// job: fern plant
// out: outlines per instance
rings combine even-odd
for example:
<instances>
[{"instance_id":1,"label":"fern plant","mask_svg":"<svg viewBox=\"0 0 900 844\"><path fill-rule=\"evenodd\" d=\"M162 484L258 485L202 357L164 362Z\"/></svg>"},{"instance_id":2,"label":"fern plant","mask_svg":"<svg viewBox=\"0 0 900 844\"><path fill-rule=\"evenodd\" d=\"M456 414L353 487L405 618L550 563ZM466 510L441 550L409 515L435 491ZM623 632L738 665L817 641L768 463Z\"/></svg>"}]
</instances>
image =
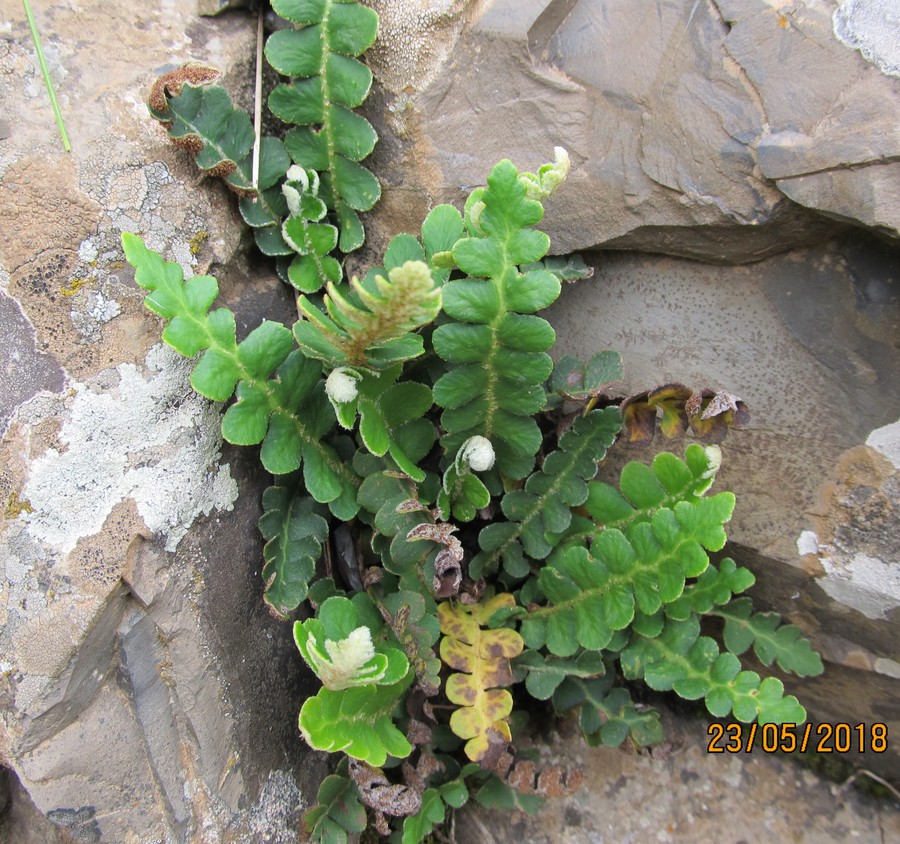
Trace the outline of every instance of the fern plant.
<instances>
[{"instance_id":1,"label":"fern plant","mask_svg":"<svg viewBox=\"0 0 900 844\"><path fill-rule=\"evenodd\" d=\"M267 320L238 342L233 313L213 306L218 284L208 275L188 279L131 233L121 239L149 309L167 322L162 339L195 362L191 382L204 397L232 402L222 417L222 434L230 443L259 446L263 466L279 478L263 497L264 598L274 615L288 620L307 599L316 613L292 627L299 652L323 687L299 707L299 729L311 747L344 755L304 818L307 835L317 842L341 842L370 825L393 841L415 844L471 797L487 806L535 810L544 798L576 790L581 773L536 765L522 746L523 720L544 708L575 716L589 744L654 744L663 738L658 714L632 699L635 683L704 702L711 715L747 721L801 723L806 711L778 680L743 668L739 656L753 648L758 661L804 677L822 672L821 660L798 630L770 613L755 613L745 593L755 577L728 557L720 558L736 499L728 492L709 494L723 456L715 441L747 415L743 402L728 395L668 384L629 398L612 393L622 374L618 354L605 350L588 361L549 357L555 331L538 313L560 295L561 281L588 274L581 260L548 258L549 240L538 228L545 198L564 180L570 162L564 150L532 174L501 160L460 210L440 205L424 220L420 237L399 234L366 277L344 281L340 257L363 242L360 217L378 197L377 181L360 163L375 145L374 131L353 109L363 101L373 80L359 57L375 38L378 17L352 0L275 0L274 9L299 26L270 37L265 54L287 80L272 92L269 107L292 126L283 140L264 139L259 184L248 181L249 125L203 67L191 66L163 77L151 95L151 111L206 170L227 178L263 251L280 257L284 277L298 289L299 320L290 328ZM667 437L681 436L689 428L709 442L626 465L615 483L599 467L618 438L640 444L658 428ZM516 708L526 694L536 701L531 708Z\"/></svg>"},{"instance_id":2,"label":"fern plant","mask_svg":"<svg viewBox=\"0 0 900 844\"><path fill-rule=\"evenodd\" d=\"M161 76L150 95L150 112L168 131L175 144L193 153L204 174L224 177L228 186L241 197L239 205L244 221L252 228L258 248L266 255L276 257L280 277L305 293L313 293L330 281L340 281L340 263L328 255L337 245L329 241L336 235L342 254L358 249L364 242L364 229L358 213L370 210L380 197L380 186L375 176L361 164L377 144L377 134L369 122L353 110L366 100L372 83L372 72L357 58L376 41L378 18L374 11L351 0L272 0L273 11L297 27L272 33L266 44L265 55L272 68L287 79L270 93L269 107L273 115L292 127L283 137L268 136L261 138L258 181L254 184L252 170L253 127L248 115L235 107L226 90L213 84L219 73L213 68L191 63ZM326 208L335 214L333 223L321 223Z\"/></svg>"}]
</instances>

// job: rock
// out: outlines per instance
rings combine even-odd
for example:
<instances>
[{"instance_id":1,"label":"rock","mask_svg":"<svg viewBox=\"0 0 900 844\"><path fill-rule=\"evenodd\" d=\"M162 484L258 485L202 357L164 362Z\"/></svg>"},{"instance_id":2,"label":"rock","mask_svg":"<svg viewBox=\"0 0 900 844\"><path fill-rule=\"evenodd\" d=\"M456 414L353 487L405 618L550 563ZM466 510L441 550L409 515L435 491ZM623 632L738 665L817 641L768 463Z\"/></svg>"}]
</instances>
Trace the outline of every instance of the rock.
<instances>
[{"instance_id":1,"label":"rock","mask_svg":"<svg viewBox=\"0 0 900 844\"><path fill-rule=\"evenodd\" d=\"M543 761L584 770L586 786L571 796L548 800L535 817L496 809L486 810L470 802L455 819L455 840L462 844L502 844L525 841L535 844L650 841L690 844L697 841L755 842L760 841L814 841L818 844L839 844L850 839L873 844L900 836L900 818L889 798L877 800L860 790L878 785L860 776L855 788L840 785L851 773L831 758L834 783L828 783L794 759L762 752L760 740L751 753L708 753L707 720L662 710L667 742L651 751L637 754L624 749L585 748L579 735L553 734L548 746L538 742Z\"/></svg>"},{"instance_id":2,"label":"rock","mask_svg":"<svg viewBox=\"0 0 900 844\"><path fill-rule=\"evenodd\" d=\"M881 3L848 3L833 12L832 3L797 4L782 14L765 5L720 0L716 3L732 27L724 42L726 50L739 63L760 95L770 129L757 145L760 171L795 202L841 220L855 221L896 238L900 226L900 78L863 60L846 46L860 47L865 56L873 36L900 44L900 21ZM859 19L867 10L870 28L877 20L877 32L863 27ZM850 45L835 38L850 27L853 39Z\"/></svg>"},{"instance_id":3,"label":"rock","mask_svg":"<svg viewBox=\"0 0 900 844\"><path fill-rule=\"evenodd\" d=\"M216 266L224 302L236 308L241 336L265 317L289 319L294 305L271 271L249 273L242 256L246 241L233 199L219 183L197 184L196 168L148 117L144 99L155 76L178 62L194 59L221 65L235 97L247 98L255 37L255 19L240 14L199 21L191 8L125 3L39 10L38 23L73 150L63 153L24 19L15 15L0 35L0 112L9 116L0 150L0 322L11 362L0 371L0 758L16 775L11 818L30 800L59 831L58 841L190 842L263 840L285 844L296 839L298 810L314 795L324 767L305 747L296 728L296 713L311 684L291 641L290 628L271 619L261 602L261 538L255 528L262 489L269 483L254 454L222 446L220 407L195 395L188 381L191 367L160 342L161 324L142 307L143 294L123 261L119 233L133 230L191 274Z\"/></svg>"},{"instance_id":4,"label":"rock","mask_svg":"<svg viewBox=\"0 0 900 844\"><path fill-rule=\"evenodd\" d=\"M897 530L900 394L897 326L900 321L900 253L875 238L857 235L740 267L724 268L661 256L607 255L598 259L596 277L567 287L546 314L558 332L554 354L576 354L586 359L603 348L619 349L623 357L627 392L636 393L671 381L728 391L748 402L753 417L749 428L731 432L722 444L723 462L715 488L735 491L738 504L728 530L730 555L756 572L758 583L751 592L763 608L774 609L804 627L827 661L824 677L793 686L815 720L858 723L887 722L892 732L900 730L895 702L900 690L900 650L895 633L900 616L900 547ZM866 755L865 764L895 774L900 756L893 749L883 756ZM653 449L682 451L685 442L656 440ZM650 459L652 453L620 451L615 460Z\"/></svg>"},{"instance_id":5,"label":"rock","mask_svg":"<svg viewBox=\"0 0 900 844\"><path fill-rule=\"evenodd\" d=\"M368 112L383 138L373 160L384 185L383 202L371 215L378 242L399 230L414 230L430 204L441 201L460 202L502 156L529 170L550 159L554 145L566 146L574 163L571 177L547 206L547 227L558 253L598 248L644 250L720 262L749 262L835 233L837 221L859 223L895 237L900 225L897 168L900 85L836 39L831 30L832 2L795 3L785 15L764 1L707 3L563 2L494 0L490 3L407 3L373 0L382 20L380 40L369 57L384 93L371 99Z\"/></svg>"},{"instance_id":6,"label":"rock","mask_svg":"<svg viewBox=\"0 0 900 844\"><path fill-rule=\"evenodd\" d=\"M10 803L4 810L0 811L0 840L17 844L71 844L78 841L62 826L55 824L45 816L35 807L28 794L21 786L13 773L4 770L3 775L10 780L8 784Z\"/></svg>"}]
</instances>

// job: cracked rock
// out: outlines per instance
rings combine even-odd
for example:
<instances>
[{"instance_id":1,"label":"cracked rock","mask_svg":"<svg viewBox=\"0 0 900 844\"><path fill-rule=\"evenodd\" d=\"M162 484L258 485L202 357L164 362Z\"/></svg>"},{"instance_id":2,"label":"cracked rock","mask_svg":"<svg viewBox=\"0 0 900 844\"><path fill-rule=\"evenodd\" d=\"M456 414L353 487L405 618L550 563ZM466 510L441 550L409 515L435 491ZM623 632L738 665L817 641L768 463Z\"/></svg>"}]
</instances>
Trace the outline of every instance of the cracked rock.
<instances>
[{"instance_id":1,"label":"cracked rock","mask_svg":"<svg viewBox=\"0 0 900 844\"><path fill-rule=\"evenodd\" d=\"M558 253L599 248L636 249L723 263L752 261L827 237L849 222L897 237L900 224L900 129L900 79L887 75L833 35L831 17L836 5L828 0L787 4L749 0L686 3L676 0L646 3L635 0L504 0L418 4L373 0L386 22L370 61L383 88L367 108L382 138L372 160L384 187L382 204L373 212L376 239L416 229L431 203L460 201L502 156L529 171L550 158L554 146L566 146L574 165L568 181L547 203L546 228ZM875 30L880 7L882 27L895 32L899 22L880 3L869 5L868 32Z\"/></svg>"},{"instance_id":2,"label":"cracked rock","mask_svg":"<svg viewBox=\"0 0 900 844\"><path fill-rule=\"evenodd\" d=\"M245 97L255 41L254 17L237 13L213 21L197 18L191 4L124 3L43 4L35 10L73 150L61 149L24 16L15 12L0 30L0 114L13 115L0 132L0 325L8 354L0 371L0 764L9 770L11 805L0 820L0 839L27 842L132 842L136 844L266 841L290 843L298 815L323 777L296 730L296 713L307 688L288 628L269 618L261 601L259 499L268 479L258 470L256 456L223 446L220 429L221 407L196 395L189 383L191 364L160 344L161 322L148 313L119 243L122 231L135 231L191 276L216 264L224 303L238 310L241 335L262 316L289 319L291 300L274 276L249 278L241 244L243 229L228 191L218 183L197 184L196 169L148 116L144 100L156 75L175 60L219 62L237 100Z\"/></svg>"},{"instance_id":3,"label":"cracked rock","mask_svg":"<svg viewBox=\"0 0 900 844\"><path fill-rule=\"evenodd\" d=\"M900 44L900 18L881 2L845 3L836 12L833 2L797 3L778 11L768 4L717 0L717 5L732 27L724 41L727 52L740 64L760 95L769 127L757 146L760 172L793 201L838 220L859 223L888 236L900 237L900 75L868 62L851 48L864 45L866 34L879 34L882 43ZM869 23L851 44L834 36L838 21L860 21L865 15Z\"/></svg>"}]
</instances>

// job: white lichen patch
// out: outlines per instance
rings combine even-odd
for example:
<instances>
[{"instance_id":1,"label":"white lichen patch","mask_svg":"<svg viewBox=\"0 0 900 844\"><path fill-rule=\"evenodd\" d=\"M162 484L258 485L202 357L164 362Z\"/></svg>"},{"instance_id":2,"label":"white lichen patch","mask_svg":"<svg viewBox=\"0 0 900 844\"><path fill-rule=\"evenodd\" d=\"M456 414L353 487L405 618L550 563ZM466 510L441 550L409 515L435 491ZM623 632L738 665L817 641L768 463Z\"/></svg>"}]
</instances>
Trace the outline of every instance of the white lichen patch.
<instances>
[{"instance_id":1,"label":"white lichen patch","mask_svg":"<svg viewBox=\"0 0 900 844\"><path fill-rule=\"evenodd\" d=\"M831 598L839 603L857 610L870 619L886 619L891 611L900 606L900 566L860 553L849 559L836 560L826 556L821 557L820 561L826 572L826 576L817 582Z\"/></svg>"},{"instance_id":2,"label":"white lichen patch","mask_svg":"<svg viewBox=\"0 0 900 844\"><path fill-rule=\"evenodd\" d=\"M99 603L96 599L76 599L66 596L34 615L19 627L13 639L14 645L12 650L18 663L19 670L33 675L54 676L63 668L80 642Z\"/></svg>"},{"instance_id":3,"label":"white lichen patch","mask_svg":"<svg viewBox=\"0 0 900 844\"><path fill-rule=\"evenodd\" d=\"M95 291L88 294L82 308L73 308L70 317L74 326L83 339L90 341L98 341L102 338L101 327L122 313L122 309L119 303L113 299L106 296L100 291Z\"/></svg>"},{"instance_id":4,"label":"white lichen patch","mask_svg":"<svg viewBox=\"0 0 900 844\"><path fill-rule=\"evenodd\" d=\"M896 528L897 501L896 496L897 469L900 464L900 421L871 431L865 444L849 450L840 459L834 480L828 481L829 510L826 517L819 522L817 532L803 531L797 542L798 553L815 553L825 573L817 582L835 601L860 612L870 619L889 619L900 605L900 550Z\"/></svg>"},{"instance_id":5,"label":"white lichen patch","mask_svg":"<svg viewBox=\"0 0 900 844\"><path fill-rule=\"evenodd\" d=\"M817 554L819 549L818 539L816 534L813 531L803 530L797 540L797 551L800 556L804 556L810 554Z\"/></svg>"},{"instance_id":6,"label":"white lichen patch","mask_svg":"<svg viewBox=\"0 0 900 844\"><path fill-rule=\"evenodd\" d=\"M374 0L371 5L379 15L379 38L372 50L367 53L367 61L375 66L376 76L387 90L397 94L408 88L424 90L437 75L451 53L466 22L466 11L474 5L471 0Z\"/></svg>"},{"instance_id":7,"label":"white lichen patch","mask_svg":"<svg viewBox=\"0 0 900 844\"><path fill-rule=\"evenodd\" d=\"M900 419L898 421L872 431L866 441L866 445L882 454L890 460L896 469L900 469Z\"/></svg>"},{"instance_id":8,"label":"white lichen patch","mask_svg":"<svg viewBox=\"0 0 900 844\"><path fill-rule=\"evenodd\" d=\"M884 74L900 78L900 7L895 0L843 0L833 14L833 30L836 38L849 48L858 50L867 61L878 66Z\"/></svg>"},{"instance_id":9,"label":"white lichen patch","mask_svg":"<svg viewBox=\"0 0 900 844\"><path fill-rule=\"evenodd\" d=\"M97 260L99 256L99 250L95 237L88 237L79 244L78 254L81 261L88 264Z\"/></svg>"},{"instance_id":10,"label":"white lichen patch","mask_svg":"<svg viewBox=\"0 0 900 844\"><path fill-rule=\"evenodd\" d=\"M874 669L879 673L896 679L900 679L900 665L897 661L882 657L877 657L874 661Z\"/></svg>"},{"instance_id":11,"label":"white lichen patch","mask_svg":"<svg viewBox=\"0 0 900 844\"><path fill-rule=\"evenodd\" d=\"M293 844L297 839L296 827L299 810L304 804L303 797L290 773L286 771L276 770L270 772L260 791L258 800L250 810L248 825L256 841L266 841L272 844Z\"/></svg>"},{"instance_id":12,"label":"white lichen patch","mask_svg":"<svg viewBox=\"0 0 900 844\"><path fill-rule=\"evenodd\" d=\"M219 466L221 442L218 406L195 394L188 381L192 365L164 346L155 346L147 355L145 373L130 363L117 366L118 385L111 389L96 389L76 383L58 438L62 448L51 448L31 464L25 493L34 511L23 517L31 536L66 554L73 549L80 538L98 533L115 505L127 498L135 500L140 516L151 531L164 535L167 550L173 550L197 517L217 509L231 509L239 491L227 465Z\"/></svg>"}]
</instances>

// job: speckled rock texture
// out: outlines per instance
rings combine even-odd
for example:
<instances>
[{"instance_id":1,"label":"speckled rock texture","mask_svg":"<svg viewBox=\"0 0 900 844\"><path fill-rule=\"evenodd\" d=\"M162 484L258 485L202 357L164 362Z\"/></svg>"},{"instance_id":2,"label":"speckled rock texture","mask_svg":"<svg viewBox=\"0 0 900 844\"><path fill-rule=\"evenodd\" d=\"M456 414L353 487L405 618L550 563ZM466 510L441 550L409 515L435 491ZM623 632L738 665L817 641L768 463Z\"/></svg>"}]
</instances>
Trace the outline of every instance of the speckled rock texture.
<instances>
[{"instance_id":1,"label":"speckled rock texture","mask_svg":"<svg viewBox=\"0 0 900 844\"><path fill-rule=\"evenodd\" d=\"M211 268L219 277L225 302L239 311L239 333L256 326L263 316L289 319L293 304L271 272L246 267L243 230L230 195L217 183L199 184L196 170L147 116L144 100L155 76L186 59L205 61L226 69L226 82L238 98L247 98L255 39L254 20L240 13L200 20L190 4L101 3L35 4L37 19L72 144L72 153L63 152L20 3L1 0L0 16L0 323L5 354L0 379L0 756L41 813L73 840L107 842L293 841L298 809L313 796L323 771L296 731L296 713L309 688L285 626L267 616L260 599L261 540L255 529L261 492L267 483L254 454L223 447L219 427L221 408L195 395L189 384L190 365L160 343L161 324L142 307L143 296L120 252L120 232L135 231L191 274Z\"/></svg>"},{"instance_id":2,"label":"speckled rock texture","mask_svg":"<svg viewBox=\"0 0 900 844\"><path fill-rule=\"evenodd\" d=\"M662 710L667 742L652 751L638 754L604 748L586 749L578 736L555 733L548 737L543 758L548 762L584 769L586 786L572 796L548 801L535 817L507 811L487 811L470 805L457 815L454 830L456 844L559 844L645 844L652 841L661 844L766 844L785 841L794 844L887 844L900 838L900 802L887 798L877 799L846 784L847 773L832 767L836 782L830 782L792 759L754 751L749 754L707 753L709 737L705 719L697 720ZM860 785L873 785L860 777Z\"/></svg>"},{"instance_id":3,"label":"speckled rock texture","mask_svg":"<svg viewBox=\"0 0 900 844\"><path fill-rule=\"evenodd\" d=\"M382 39L369 60L385 90L370 110L383 138L374 158L384 186L383 202L372 216L387 234L410 227L433 201L460 201L501 156L523 167L534 167L549 159L554 145L566 146L575 167L565 186L548 204L548 229L559 252L597 248L636 249L719 262L747 262L822 238L847 220L897 238L900 222L900 79L888 72L895 62L900 25L890 3L861 0L839 10L834 0L716 0L709 2L618 0L445 0L441 2L372 0L382 17Z\"/></svg>"}]
</instances>

